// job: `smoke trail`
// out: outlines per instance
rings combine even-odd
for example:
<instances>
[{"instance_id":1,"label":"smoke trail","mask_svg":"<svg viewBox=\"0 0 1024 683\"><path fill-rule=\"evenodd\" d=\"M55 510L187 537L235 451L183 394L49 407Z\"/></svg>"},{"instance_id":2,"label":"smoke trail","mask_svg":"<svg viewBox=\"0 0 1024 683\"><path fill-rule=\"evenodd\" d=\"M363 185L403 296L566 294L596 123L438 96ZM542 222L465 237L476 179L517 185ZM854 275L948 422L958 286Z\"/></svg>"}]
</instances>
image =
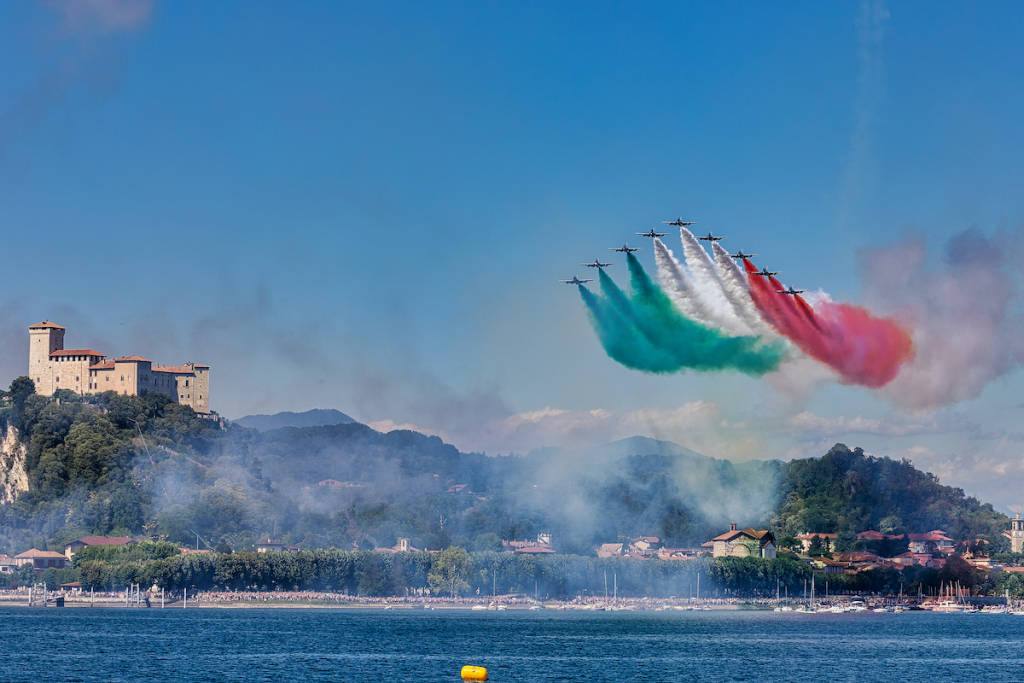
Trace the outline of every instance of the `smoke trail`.
<instances>
[{"instance_id":1,"label":"smoke trail","mask_svg":"<svg viewBox=\"0 0 1024 683\"><path fill-rule=\"evenodd\" d=\"M751 298L745 274L735 261L722 246L715 242L712 246L715 258L716 269L724 293L736 312L752 331L761 335L775 335L775 331L764 321Z\"/></svg>"},{"instance_id":2,"label":"smoke trail","mask_svg":"<svg viewBox=\"0 0 1024 683\"><path fill-rule=\"evenodd\" d=\"M895 377L903 363L913 355L913 345L909 333L892 320L875 317L861 307L824 301L814 310L802 297L779 294L784 286L774 277L764 278L754 274L758 270L750 261L744 262L748 274L751 297L766 320L810 356L832 367L845 382L872 387L884 386Z\"/></svg>"},{"instance_id":3,"label":"smoke trail","mask_svg":"<svg viewBox=\"0 0 1024 683\"><path fill-rule=\"evenodd\" d=\"M687 268L692 275L705 306L714 319L715 324L730 333L739 335L750 334L753 330L743 322L728 299L711 259L695 237L687 228L681 227L680 232Z\"/></svg>"},{"instance_id":4,"label":"smoke trail","mask_svg":"<svg viewBox=\"0 0 1024 683\"><path fill-rule=\"evenodd\" d=\"M658 238L654 238L655 261L660 283L681 313L692 320L705 325L714 325L711 315L706 308L692 282L670 249Z\"/></svg>"},{"instance_id":5,"label":"smoke trail","mask_svg":"<svg viewBox=\"0 0 1024 683\"><path fill-rule=\"evenodd\" d=\"M605 299L600 298L584 286L579 284L579 292L588 310L591 321L606 352L612 359L629 368L654 373L662 373L673 372L679 369L678 362L663 351L651 345L630 320L624 317Z\"/></svg>"},{"instance_id":6,"label":"smoke trail","mask_svg":"<svg viewBox=\"0 0 1024 683\"><path fill-rule=\"evenodd\" d=\"M786 350L781 344L763 344L758 337L729 337L680 315L664 292L653 283L635 256L630 253L627 257L631 278L632 296L627 296L603 270L598 273L603 299L582 288L581 293L597 332L609 356L626 366L651 372L665 372L687 368L705 371L733 369L753 375L761 375L776 369Z\"/></svg>"}]
</instances>

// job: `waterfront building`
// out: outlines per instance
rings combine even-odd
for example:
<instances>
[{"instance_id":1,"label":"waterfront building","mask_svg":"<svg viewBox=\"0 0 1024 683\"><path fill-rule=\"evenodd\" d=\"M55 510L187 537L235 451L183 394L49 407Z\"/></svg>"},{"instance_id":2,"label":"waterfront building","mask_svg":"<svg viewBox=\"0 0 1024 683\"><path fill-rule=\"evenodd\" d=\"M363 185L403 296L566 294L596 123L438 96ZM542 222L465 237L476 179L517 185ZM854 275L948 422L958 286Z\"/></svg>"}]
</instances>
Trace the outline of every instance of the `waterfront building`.
<instances>
[{"instance_id":1,"label":"waterfront building","mask_svg":"<svg viewBox=\"0 0 1024 683\"><path fill-rule=\"evenodd\" d=\"M730 523L730 530L716 537L711 540L713 557L723 557L727 556L742 557L758 557L766 559L772 559L776 557L776 551L775 538L769 530L756 530L752 528L738 529L736 523Z\"/></svg>"},{"instance_id":2,"label":"waterfront building","mask_svg":"<svg viewBox=\"0 0 1024 683\"><path fill-rule=\"evenodd\" d=\"M61 553L50 551L44 551L33 548L15 556L14 559L18 567L27 566L32 566L36 572L41 572L47 569L62 569L67 567L68 559Z\"/></svg>"},{"instance_id":3,"label":"waterfront building","mask_svg":"<svg viewBox=\"0 0 1024 683\"><path fill-rule=\"evenodd\" d=\"M210 365L189 362L179 366L154 365L149 359L134 354L108 360L106 354L90 349L64 349L65 327L45 320L29 327L29 362L27 376L33 381L37 393L49 397L62 388L83 395L114 391L120 394L136 396L148 391L158 391L202 414L209 414Z\"/></svg>"}]
</instances>

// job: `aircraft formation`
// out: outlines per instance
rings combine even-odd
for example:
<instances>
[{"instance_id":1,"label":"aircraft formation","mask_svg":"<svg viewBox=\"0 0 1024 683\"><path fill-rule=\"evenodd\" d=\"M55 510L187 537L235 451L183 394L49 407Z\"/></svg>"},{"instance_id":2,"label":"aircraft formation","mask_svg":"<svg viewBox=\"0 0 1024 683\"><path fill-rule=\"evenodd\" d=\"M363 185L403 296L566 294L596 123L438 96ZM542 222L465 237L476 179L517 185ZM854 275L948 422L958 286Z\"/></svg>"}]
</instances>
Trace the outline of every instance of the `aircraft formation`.
<instances>
[{"instance_id":1,"label":"aircraft formation","mask_svg":"<svg viewBox=\"0 0 1024 683\"><path fill-rule=\"evenodd\" d=\"M684 228L695 225L697 221L688 221L679 217L670 221L662 221L663 224ZM630 254L641 250L635 247L629 247L625 241L621 247L613 247L608 249L615 252ZM723 236L716 236L709 232L704 236L698 236L696 240L708 242L713 244L726 238ZM653 239L664 237L669 233L658 233L653 228L647 232L637 232L636 235ZM755 253L747 254L739 249L736 254L727 254L730 258L745 261L757 256ZM594 258L594 262L580 264L586 267L601 269L614 265L610 263L603 263ZM772 277L778 275L779 271L768 271L766 267L753 274L765 277ZM806 290L795 290L790 286L787 290L777 290L779 294L794 295L804 292ZM574 275L571 280L560 280L567 284L581 284L592 280L580 280Z\"/></svg>"},{"instance_id":2,"label":"aircraft formation","mask_svg":"<svg viewBox=\"0 0 1024 683\"><path fill-rule=\"evenodd\" d=\"M725 235L694 235L688 228L697 222L678 218L661 222L678 228L684 252L680 261L661 239L669 234L652 229L635 234L652 240L657 270L657 283L648 275L635 254L640 248L624 245L608 249L626 255L630 288L622 290L605 271L611 264L596 259L583 265L598 272L595 292L582 285L593 281L574 277L560 282L577 286L607 355L625 366L657 374L685 369L708 371L730 369L758 376L778 369L779 364L803 354L830 367L842 382L878 388L891 381L914 352L910 332L892 319L876 317L862 307L834 302L824 296L812 304L800 296L807 291L780 283L777 272L753 265L754 253L730 253L719 244Z\"/></svg>"}]
</instances>

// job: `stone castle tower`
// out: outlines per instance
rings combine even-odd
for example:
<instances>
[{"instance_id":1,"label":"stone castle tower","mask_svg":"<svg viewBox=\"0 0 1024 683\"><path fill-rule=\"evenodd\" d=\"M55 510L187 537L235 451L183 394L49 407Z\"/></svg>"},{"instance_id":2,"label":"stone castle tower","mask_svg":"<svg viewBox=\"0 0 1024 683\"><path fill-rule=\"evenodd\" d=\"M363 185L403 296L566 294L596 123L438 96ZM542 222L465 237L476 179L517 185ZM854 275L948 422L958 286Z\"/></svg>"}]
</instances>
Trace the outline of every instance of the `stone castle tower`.
<instances>
[{"instance_id":1,"label":"stone castle tower","mask_svg":"<svg viewBox=\"0 0 1024 683\"><path fill-rule=\"evenodd\" d=\"M1008 535L1011 541L1011 551L1014 553L1020 553L1024 552L1024 519L1021 518L1021 514L1017 512L1016 517L1010 520L1011 528Z\"/></svg>"},{"instance_id":2,"label":"stone castle tower","mask_svg":"<svg viewBox=\"0 0 1024 683\"><path fill-rule=\"evenodd\" d=\"M126 395L138 395L146 391L156 391L166 394L181 404L190 406L196 413L209 414L210 365L189 362L179 366L167 366L155 365L148 359L135 355L106 360L106 355L91 349L64 349L65 328L48 320L29 327L29 357L28 376L34 383L38 394L48 396L61 389L69 390L81 394L93 394L111 391Z\"/></svg>"}]
</instances>

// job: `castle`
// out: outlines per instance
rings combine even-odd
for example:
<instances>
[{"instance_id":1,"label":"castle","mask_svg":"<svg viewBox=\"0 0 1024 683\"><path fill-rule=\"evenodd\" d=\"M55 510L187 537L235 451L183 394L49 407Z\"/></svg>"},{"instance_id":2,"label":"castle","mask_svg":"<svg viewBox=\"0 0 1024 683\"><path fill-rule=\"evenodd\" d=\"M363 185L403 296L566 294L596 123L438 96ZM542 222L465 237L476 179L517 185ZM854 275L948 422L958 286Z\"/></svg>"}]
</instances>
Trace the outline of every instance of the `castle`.
<instances>
[{"instance_id":1,"label":"castle","mask_svg":"<svg viewBox=\"0 0 1024 683\"><path fill-rule=\"evenodd\" d=\"M107 360L106 355L90 349L64 349L65 328L50 321L44 321L29 327L29 360L28 377L34 382L37 394L46 396L53 395L57 390L64 389L81 394L96 394L111 390L126 395L138 395L146 391L156 391L166 394L181 404L189 406L198 413L209 414L210 366L191 362L178 366L156 366L148 359L135 355Z\"/></svg>"}]
</instances>

